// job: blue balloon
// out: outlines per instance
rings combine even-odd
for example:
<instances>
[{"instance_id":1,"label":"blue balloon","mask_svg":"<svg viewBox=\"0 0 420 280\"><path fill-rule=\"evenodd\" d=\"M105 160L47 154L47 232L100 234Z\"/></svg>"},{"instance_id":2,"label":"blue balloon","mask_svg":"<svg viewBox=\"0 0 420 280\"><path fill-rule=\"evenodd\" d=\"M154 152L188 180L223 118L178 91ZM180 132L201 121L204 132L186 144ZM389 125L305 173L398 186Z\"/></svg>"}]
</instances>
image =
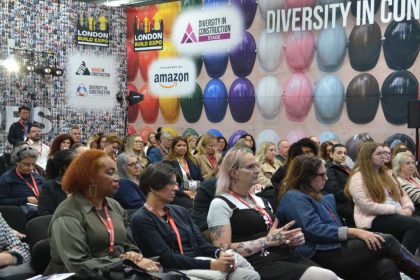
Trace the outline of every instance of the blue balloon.
<instances>
[{"instance_id":1,"label":"blue balloon","mask_svg":"<svg viewBox=\"0 0 420 280\"><path fill-rule=\"evenodd\" d=\"M221 53L204 53L203 55L203 59L206 70L208 74L211 78L219 78L224 75L224 74L226 70L229 58L228 54L224 52L219 52Z\"/></svg>"},{"instance_id":2,"label":"blue balloon","mask_svg":"<svg viewBox=\"0 0 420 280\"><path fill-rule=\"evenodd\" d=\"M230 148L235 145L235 143L239 140L242 135L248 134L248 132L243 130L238 130L234 132L233 132L228 141L228 148Z\"/></svg>"},{"instance_id":3,"label":"blue balloon","mask_svg":"<svg viewBox=\"0 0 420 280\"><path fill-rule=\"evenodd\" d=\"M338 70L341 66L343 62L346 53L347 43L347 39L345 30L341 27L334 28L329 28L321 31L318 37L316 51L316 57L318 66L321 71L326 72L333 72Z\"/></svg>"},{"instance_id":4,"label":"blue balloon","mask_svg":"<svg viewBox=\"0 0 420 280\"><path fill-rule=\"evenodd\" d=\"M237 78L232 84L229 91L229 98L228 98L230 110L233 118L236 122L243 123L249 121L252 115L254 109L255 101L255 93L253 85L248 79L244 78Z\"/></svg>"},{"instance_id":5,"label":"blue balloon","mask_svg":"<svg viewBox=\"0 0 420 280\"><path fill-rule=\"evenodd\" d=\"M256 52L256 43L254 38L249 32L245 31L242 38L241 42L230 52L230 60L233 71L237 77L245 77L249 75L252 71L255 63L257 53Z\"/></svg>"},{"instance_id":6,"label":"blue balloon","mask_svg":"<svg viewBox=\"0 0 420 280\"><path fill-rule=\"evenodd\" d=\"M345 92L344 87L341 81L335 76L330 75L323 78L316 83L315 90L315 98L314 102L315 110L316 117L319 122L326 124L331 124L337 122L341 115L342 111L345 101Z\"/></svg>"},{"instance_id":7,"label":"blue balloon","mask_svg":"<svg viewBox=\"0 0 420 280\"><path fill-rule=\"evenodd\" d=\"M231 4L235 6L239 7L244 17L245 29L249 29L251 26L253 22L256 13L257 7L257 1L255 0L231 0Z\"/></svg>"},{"instance_id":8,"label":"blue balloon","mask_svg":"<svg viewBox=\"0 0 420 280\"><path fill-rule=\"evenodd\" d=\"M215 123L222 121L224 119L227 109L227 90L223 82L218 79L211 79L207 84L204 91L204 102L203 100L206 115L209 121Z\"/></svg>"},{"instance_id":9,"label":"blue balloon","mask_svg":"<svg viewBox=\"0 0 420 280\"><path fill-rule=\"evenodd\" d=\"M341 142L341 141L338 135L335 133L331 131L326 131L322 133L321 133L319 137L321 143L328 141L335 140L339 142Z\"/></svg>"},{"instance_id":10,"label":"blue balloon","mask_svg":"<svg viewBox=\"0 0 420 280\"><path fill-rule=\"evenodd\" d=\"M204 3L204 7L215 7L228 5L229 0L205 0Z\"/></svg>"},{"instance_id":11,"label":"blue balloon","mask_svg":"<svg viewBox=\"0 0 420 280\"><path fill-rule=\"evenodd\" d=\"M216 129L210 129L206 132L209 133L216 137L223 137L222 133L218 130Z\"/></svg>"}]
</instances>

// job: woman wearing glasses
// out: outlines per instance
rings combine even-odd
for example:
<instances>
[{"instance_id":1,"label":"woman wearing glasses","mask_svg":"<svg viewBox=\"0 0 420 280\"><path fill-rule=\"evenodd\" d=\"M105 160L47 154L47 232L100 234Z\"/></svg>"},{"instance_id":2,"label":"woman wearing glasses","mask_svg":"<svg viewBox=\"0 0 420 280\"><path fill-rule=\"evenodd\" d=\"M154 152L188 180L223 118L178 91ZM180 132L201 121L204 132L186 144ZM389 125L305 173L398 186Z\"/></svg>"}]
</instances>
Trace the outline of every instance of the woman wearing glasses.
<instances>
[{"instance_id":1,"label":"woman wearing glasses","mask_svg":"<svg viewBox=\"0 0 420 280\"><path fill-rule=\"evenodd\" d=\"M129 153L136 155L141 164L141 167L144 168L148 165L150 164L150 158L146 156L144 151L145 145L145 144L141 136L137 135L129 135L127 139L126 143L124 147L124 152Z\"/></svg>"},{"instance_id":2,"label":"woman wearing glasses","mask_svg":"<svg viewBox=\"0 0 420 280\"><path fill-rule=\"evenodd\" d=\"M414 206L410 199L393 176L390 170L384 166L386 153L383 146L377 143L371 142L367 142L362 145L359 152L354 170L349 179L345 191L353 200L355 205L354 212L354 219L357 227L379 232L388 233L393 235L414 255L420 244L420 219L412 216L414 210Z\"/></svg>"},{"instance_id":3,"label":"woman wearing glasses","mask_svg":"<svg viewBox=\"0 0 420 280\"><path fill-rule=\"evenodd\" d=\"M324 187L327 179L325 166L321 158L305 155L300 155L293 160L285 178L283 182L286 187L281 191L277 216L281 222L296 221L296 226L300 227L305 235L307 241L297 248L297 253L302 256L308 257L324 267L330 269L345 279L375 279L379 280L388 279L401 279L400 270L415 279L420 279L420 265L416 258L404 249L395 237L388 234L380 234L362 229L343 226L335 208L335 201L332 194L322 195L321 191Z\"/></svg>"},{"instance_id":4,"label":"woman wearing glasses","mask_svg":"<svg viewBox=\"0 0 420 280\"><path fill-rule=\"evenodd\" d=\"M20 206L25 212L28 218L31 218L37 215L38 197L45 182L44 178L37 174L34 170L39 153L31 147L25 144L20 146L16 147L12 155L12 162L16 163L16 168L10 169L0 177L0 205L13 205Z\"/></svg>"},{"instance_id":5,"label":"woman wearing glasses","mask_svg":"<svg viewBox=\"0 0 420 280\"><path fill-rule=\"evenodd\" d=\"M147 202L134 215L132 221L132 230L134 238L145 256L159 256L159 261L164 269L174 269L181 270L194 279L216 279L258 280L259 276L245 260L238 255L236 264L234 255L212 245L201 236L188 211L183 207L171 204L178 189L178 182L176 181L177 169L165 163L159 163L148 166L141 175L142 189L147 197Z\"/></svg>"},{"instance_id":6,"label":"woman wearing glasses","mask_svg":"<svg viewBox=\"0 0 420 280\"><path fill-rule=\"evenodd\" d=\"M289 230L294 223L293 221L280 228L269 204L263 199L248 193L251 188L258 180L259 169L258 164L251 150L243 148L233 148L227 152L219 169L216 193L216 197L211 203L207 219L213 245L226 249L233 249L246 258L260 275L262 279L298 279L302 280L307 279L338 279L336 275L331 271L313 266L313 262L309 260L300 258L294 251L294 247L305 243L305 238L300 228Z\"/></svg>"},{"instance_id":7,"label":"woman wearing glasses","mask_svg":"<svg viewBox=\"0 0 420 280\"><path fill-rule=\"evenodd\" d=\"M128 152L118 155L116 162L117 166L118 174L120 178L118 191L113 195L114 199L118 201L124 209L138 209L144 205L146 199L145 196L141 190L139 185L140 183L139 177L142 170L141 164L135 154L127 153Z\"/></svg>"}]
</instances>

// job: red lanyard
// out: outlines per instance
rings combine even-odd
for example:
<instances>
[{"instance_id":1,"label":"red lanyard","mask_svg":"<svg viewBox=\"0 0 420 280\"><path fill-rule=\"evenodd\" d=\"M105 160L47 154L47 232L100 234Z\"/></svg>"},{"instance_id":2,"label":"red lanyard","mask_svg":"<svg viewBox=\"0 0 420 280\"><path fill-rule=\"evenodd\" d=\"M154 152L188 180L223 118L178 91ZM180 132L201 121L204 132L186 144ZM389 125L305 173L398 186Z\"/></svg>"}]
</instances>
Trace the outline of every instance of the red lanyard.
<instances>
[{"instance_id":1,"label":"red lanyard","mask_svg":"<svg viewBox=\"0 0 420 280\"><path fill-rule=\"evenodd\" d=\"M101 215L97 212L99 217L101 221L104 225L109 235L109 252L111 255L114 251L114 246L115 236L113 223L110 215L109 210L107 205L104 205L104 209L106 217L106 220L103 219Z\"/></svg>"},{"instance_id":2,"label":"red lanyard","mask_svg":"<svg viewBox=\"0 0 420 280\"><path fill-rule=\"evenodd\" d=\"M27 181L21 174L17 168L16 167L16 172L18 176L19 177L25 182L28 187L32 190L36 197L40 196L39 195L39 190L37 186L37 184L32 174L30 174L32 182L32 184Z\"/></svg>"},{"instance_id":3,"label":"red lanyard","mask_svg":"<svg viewBox=\"0 0 420 280\"><path fill-rule=\"evenodd\" d=\"M335 214L333 212L328 206L323 204L326 209L331 217L333 218L334 222L337 222L337 218Z\"/></svg>"},{"instance_id":4,"label":"red lanyard","mask_svg":"<svg viewBox=\"0 0 420 280\"><path fill-rule=\"evenodd\" d=\"M214 155L210 155L206 154L207 159L208 159L210 164L213 169L217 166L217 160L215 156Z\"/></svg>"},{"instance_id":5,"label":"red lanyard","mask_svg":"<svg viewBox=\"0 0 420 280\"><path fill-rule=\"evenodd\" d=\"M235 192L231 190L230 189L230 194L232 195L242 203L248 207L248 208L256 210L258 212L267 220L270 227L273 225L273 221L271 217L268 212L264 209L258 206L257 203L253 197L249 195L247 196L250 197L254 202L256 207L254 208L249 205L240 195Z\"/></svg>"},{"instance_id":6,"label":"red lanyard","mask_svg":"<svg viewBox=\"0 0 420 280\"><path fill-rule=\"evenodd\" d=\"M183 249L182 242L179 231L173 218L169 213L170 212L166 210L166 215L169 223L176 236L179 249L181 255L183 255ZM147 203L144 204L144 205L146 209L157 216L161 219L163 219L162 218L158 212L154 211L154 209Z\"/></svg>"}]
</instances>

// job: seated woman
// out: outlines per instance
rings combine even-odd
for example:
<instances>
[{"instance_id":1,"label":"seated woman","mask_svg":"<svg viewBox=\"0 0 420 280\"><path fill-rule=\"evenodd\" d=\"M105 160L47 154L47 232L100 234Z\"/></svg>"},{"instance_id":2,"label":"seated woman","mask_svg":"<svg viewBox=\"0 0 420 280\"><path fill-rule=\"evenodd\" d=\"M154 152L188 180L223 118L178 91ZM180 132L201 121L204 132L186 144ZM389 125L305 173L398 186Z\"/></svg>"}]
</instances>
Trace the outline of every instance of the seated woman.
<instances>
[{"instance_id":1,"label":"seated woman","mask_svg":"<svg viewBox=\"0 0 420 280\"><path fill-rule=\"evenodd\" d=\"M412 153L402 152L397 154L394 158L392 162L393 170L393 174L397 179L402 188L408 196L409 196L415 207L415 212L418 217L420 214L420 177L416 169L415 159Z\"/></svg>"},{"instance_id":2,"label":"seated woman","mask_svg":"<svg viewBox=\"0 0 420 280\"><path fill-rule=\"evenodd\" d=\"M143 206L146 200L145 196L141 190L139 185L140 183L140 174L142 170L141 164L136 155L128 153L123 153L119 155L118 154L116 162L117 166L118 174L120 178L119 183L119 187L113 197L116 201L117 200L124 209L138 209Z\"/></svg>"},{"instance_id":3,"label":"seated woman","mask_svg":"<svg viewBox=\"0 0 420 280\"><path fill-rule=\"evenodd\" d=\"M58 169L57 171L53 162L53 159L56 153L62 150L70 149L70 147L74 144L74 140L73 139L70 135L66 134L61 134L55 138L51 145L50 151L48 155L48 159L45 173L46 179L53 179L57 177L58 177Z\"/></svg>"},{"instance_id":4,"label":"seated woman","mask_svg":"<svg viewBox=\"0 0 420 280\"><path fill-rule=\"evenodd\" d=\"M21 241L18 237L13 229L12 230L0 213L0 279L23 279L32 276L33 272L29 264L30 258L29 245Z\"/></svg>"},{"instance_id":5,"label":"seated woman","mask_svg":"<svg viewBox=\"0 0 420 280\"><path fill-rule=\"evenodd\" d=\"M256 157L257 162L259 163L260 171L258 178L258 183L264 186L264 187L268 187L272 186L271 180L270 180L273 175L276 171L281 165L281 163L276 157L276 146L273 142L266 141L261 143L257 150Z\"/></svg>"},{"instance_id":6,"label":"seated woman","mask_svg":"<svg viewBox=\"0 0 420 280\"><path fill-rule=\"evenodd\" d=\"M330 156L331 150L332 152L333 143L329 141L324 141L320 146L320 156L325 162L329 162L333 159Z\"/></svg>"},{"instance_id":7,"label":"seated woman","mask_svg":"<svg viewBox=\"0 0 420 280\"><path fill-rule=\"evenodd\" d=\"M345 191L353 200L355 205L354 210L354 217L355 223L358 228L368 229L378 232L388 233L400 240L402 244L414 255L420 244L420 219L411 216L414 210L414 206L407 194L402 190L398 183L391 175L391 171L384 167L384 149L382 145L372 142L365 142L360 148L357 158L357 162L346 186Z\"/></svg>"},{"instance_id":8,"label":"seated woman","mask_svg":"<svg viewBox=\"0 0 420 280\"><path fill-rule=\"evenodd\" d=\"M170 204L173 200L178 187L176 179L177 170L169 165L161 163L151 165L145 169L141 176L141 186L147 197L147 201L144 206L135 213L132 220L132 230L135 241L139 244L145 256L159 256L160 262L165 269L171 269L186 270L187 275L196 279L226 279L226 272L231 272L228 279L260 279L258 274L251 267L247 269L239 267L235 270L235 260L234 256L213 246L201 236L199 231L193 222L186 208ZM208 257L203 259L197 257Z\"/></svg>"},{"instance_id":9,"label":"seated woman","mask_svg":"<svg viewBox=\"0 0 420 280\"><path fill-rule=\"evenodd\" d=\"M12 205L21 206L28 219L37 215L38 198L43 185L45 181L43 177L42 177L34 171L39 153L34 149L26 144L16 147L12 155L12 161L16 164L16 168L9 170L0 177L0 205Z\"/></svg>"},{"instance_id":10,"label":"seated woman","mask_svg":"<svg viewBox=\"0 0 420 280\"><path fill-rule=\"evenodd\" d=\"M296 249L301 256L309 257L320 265L333 271L345 279L401 279L399 270L416 279L420 279L420 263L391 235L374 233L361 229L344 227L335 209L335 201L331 194L323 196L321 192L327 179L325 166L321 159L306 155L300 155L294 159L284 180L285 190L279 194L280 198L277 216L281 222L296 221L296 226L301 227L306 237L306 243Z\"/></svg>"},{"instance_id":11,"label":"seated woman","mask_svg":"<svg viewBox=\"0 0 420 280\"><path fill-rule=\"evenodd\" d=\"M227 152L219 169L216 194L218 195L211 203L208 215L208 224L213 244L224 249L233 249L246 258L261 276L262 279L337 279L336 275L331 271L316 267L314 262L300 258L294 253L293 247L303 244L305 240L300 229L288 230L293 223L288 224L281 228L277 228L278 223L274 216L270 205L262 199L254 195L249 194L250 189L257 181L259 170L258 165L251 150L242 148L233 148Z\"/></svg>"},{"instance_id":12,"label":"seated woman","mask_svg":"<svg viewBox=\"0 0 420 280\"><path fill-rule=\"evenodd\" d=\"M188 145L186 139L180 136L176 136L173 140L171 147L167 156L165 157L163 162L169 164L178 170L177 179L179 186L175 199L173 203L184 207L188 209L192 207L196 192L200 184L200 182L204 180L203 176L201 175L201 171L197 164L197 160L190 154Z\"/></svg>"},{"instance_id":13,"label":"seated woman","mask_svg":"<svg viewBox=\"0 0 420 280\"><path fill-rule=\"evenodd\" d=\"M124 152L136 155L137 156L137 160L141 163L141 168L145 168L146 166L150 164L150 159L149 157L145 155L144 148L145 148L145 144L141 136L139 135L131 135L127 137L126 142L124 146Z\"/></svg>"},{"instance_id":14,"label":"seated woman","mask_svg":"<svg viewBox=\"0 0 420 280\"><path fill-rule=\"evenodd\" d=\"M52 215L59 204L67 198L67 195L62 189L61 181L65 171L75 157L76 153L72 150L67 149L59 151L54 155L52 162L54 168L58 173L57 177L51 179L46 181L41 191L39 198L38 215Z\"/></svg>"},{"instance_id":15,"label":"seated woman","mask_svg":"<svg viewBox=\"0 0 420 280\"><path fill-rule=\"evenodd\" d=\"M159 271L159 263L144 258L130 237L126 213L118 202L108 197L114 194L118 187L118 177L115 162L102 150L88 150L79 155L71 164L64 175L62 183L63 190L71 194L67 199L60 204L53 215L49 230L51 253L51 259L45 274L72 272L79 274L86 269L93 271L100 270L109 265L118 263L122 259L129 259L141 268L150 271Z\"/></svg>"},{"instance_id":16,"label":"seated woman","mask_svg":"<svg viewBox=\"0 0 420 280\"><path fill-rule=\"evenodd\" d=\"M346 183L351 171L345 164L347 156L347 149L345 145L340 144L336 144L332 146L330 153L331 162L326 162L327 174L328 179L327 179L325 187L323 190L324 195L329 193L334 195L336 202L337 211L339 215L344 221L345 225L350 226L355 226L354 222L353 213L353 209L354 207L351 200L345 195L344 190Z\"/></svg>"},{"instance_id":17,"label":"seated woman","mask_svg":"<svg viewBox=\"0 0 420 280\"><path fill-rule=\"evenodd\" d=\"M204 179L207 179L213 176L217 173L218 166L218 162L220 155L217 150L218 145L218 141L216 137L209 133L205 133L200 139L198 143L197 148L198 153L195 156L197 160L197 165L201 168L201 173Z\"/></svg>"}]
</instances>

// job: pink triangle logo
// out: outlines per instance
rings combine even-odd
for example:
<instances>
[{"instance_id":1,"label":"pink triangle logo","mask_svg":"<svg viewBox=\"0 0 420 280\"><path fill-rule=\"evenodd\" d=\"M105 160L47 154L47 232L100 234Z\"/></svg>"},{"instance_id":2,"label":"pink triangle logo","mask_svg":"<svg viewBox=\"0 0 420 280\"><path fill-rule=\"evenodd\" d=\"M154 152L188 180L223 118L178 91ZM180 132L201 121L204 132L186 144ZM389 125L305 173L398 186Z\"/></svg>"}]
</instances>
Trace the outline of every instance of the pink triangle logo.
<instances>
[{"instance_id":1,"label":"pink triangle logo","mask_svg":"<svg viewBox=\"0 0 420 280\"><path fill-rule=\"evenodd\" d=\"M188 23L188 25L181 42L181 44L190 43L194 43L198 42L198 41L192 27L190 23Z\"/></svg>"}]
</instances>

